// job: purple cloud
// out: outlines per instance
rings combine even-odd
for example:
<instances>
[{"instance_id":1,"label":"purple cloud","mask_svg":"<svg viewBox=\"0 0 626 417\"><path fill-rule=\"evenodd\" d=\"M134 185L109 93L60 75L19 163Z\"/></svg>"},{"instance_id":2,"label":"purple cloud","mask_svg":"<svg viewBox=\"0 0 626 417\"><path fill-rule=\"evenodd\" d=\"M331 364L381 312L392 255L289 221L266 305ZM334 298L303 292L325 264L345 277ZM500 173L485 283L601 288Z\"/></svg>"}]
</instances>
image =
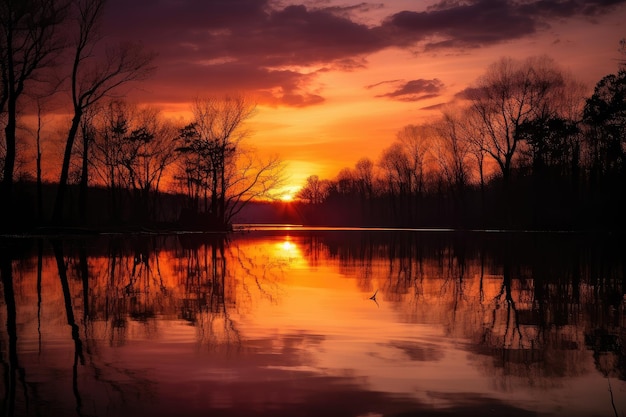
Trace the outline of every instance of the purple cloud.
<instances>
[{"instance_id":1,"label":"purple cloud","mask_svg":"<svg viewBox=\"0 0 626 417\"><path fill-rule=\"evenodd\" d=\"M405 101L418 101L439 96L444 88L444 84L438 79L433 79L429 80L425 79L418 79L416 80L412 80L405 83L393 91L383 94L375 96L378 97L382 97ZM375 84L380 85L381 83Z\"/></svg>"},{"instance_id":2,"label":"purple cloud","mask_svg":"<svg viewBox=\"0 0 626 417\"><path fill-rule=\"evenodd\" d=\"M403 11L392 16L384 23L384 27L398 31L402 37L412 36L414 40L425 40L432 36L444 37L444 41L426 46L453 47L459 46L474 47L486 45L517 38L534 33L537 29L538 22L529 15L520 13L518 8L512 3L499 0L482 0L469 4L455 4L449 8L438 8L423 12Z\"/></svg>"},{"instance_id":3,"label":"purple cloud","mask_svg":"<svg viewBox=\"0 0 626 417\"><path fill-rule=\"evenodd\" d=\"M562 19L577 16L595 16L612 11L626 0L540 0L518 1L492 0L444 0L422 11L405 10L391 15L377 25L359 24L359 17L368 10L380 8L380 4L355 3L338 7L326 2L310 2L311 6L274 2L270 0L216 0L208 1L186 0L111 0L103 27L110 40L123 39L140 41L159 54L156 64L159 70L154 81L161 89L154 88L154 94L167 93L171 100L187 101L190 89L196 88L212 93L224 90L256 90L273 103L294 106L312 105L324 101L314 77L321 71L332 70L350 71L367 65L366 56L391 47L412 48L419 44L426 50L449 48L475 48L524 37L549 26L551 19ZM439 94L443 85L432 80L415 80L383 97L407 100L421 99Z\"/></svg>"}]
</instances>

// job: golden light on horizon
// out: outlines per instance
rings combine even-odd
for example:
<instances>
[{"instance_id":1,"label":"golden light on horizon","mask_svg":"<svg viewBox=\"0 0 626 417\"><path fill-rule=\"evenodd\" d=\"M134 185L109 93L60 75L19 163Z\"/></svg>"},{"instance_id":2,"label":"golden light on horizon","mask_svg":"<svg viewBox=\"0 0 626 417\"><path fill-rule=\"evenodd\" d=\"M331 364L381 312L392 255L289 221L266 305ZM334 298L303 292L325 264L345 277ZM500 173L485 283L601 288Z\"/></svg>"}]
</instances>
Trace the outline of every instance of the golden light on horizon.
<instances>
[{"instance_id":1,"label":"golden light on horizon","mask_svg":"<svg viewBox=\"0 0 626 417\"><path fill-rule=\"evenodd\" d=\"M288 185L278 190L278 194L279 198L282 202L291 202L295 200L297 194L302 187L301 185Z\"/></svg>"}]
</instances>

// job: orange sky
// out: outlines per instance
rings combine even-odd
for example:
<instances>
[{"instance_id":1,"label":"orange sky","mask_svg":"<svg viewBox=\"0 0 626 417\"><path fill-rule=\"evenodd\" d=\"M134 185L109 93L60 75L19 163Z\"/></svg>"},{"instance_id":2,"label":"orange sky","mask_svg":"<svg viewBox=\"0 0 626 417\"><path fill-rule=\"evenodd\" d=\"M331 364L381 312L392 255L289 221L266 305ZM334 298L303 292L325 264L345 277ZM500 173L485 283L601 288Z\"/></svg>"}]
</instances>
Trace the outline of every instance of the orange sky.
<instances>
[{"instance_id":1,"label":"orange sky","mask_svg":"<svg viewBox=\"0 0 626 417\"><path fill-rule=\"evenodd\" d=\"M600 78L617 70L619 39L626 37L626 7L623 1L606 2L601 0L545 1L464 0L419 1L397 0L378 3L361 3L342 0L308 1L239 0L224 2L203 2L188 0L166 2L113 0L103 25L108 40L125 39L139 41L158 53L156 75L130 94L137 102L157 104L168 114L180 117L188 108L188 102L197 96L242 93L254 98L258 104L258 113L249 123L251 135L248 141L265 154L278 153L286 163L291 187L299 186L310 174L332 179L342 167L352 166L359 158L367 156L376 161L382 149L389 145L402 127L436 117L439 110L427 108L450 102L482 73L488 65L503 55L521 59L531 55L547 54L589 86L589 92Z\"/></svg>"}]
</instances>

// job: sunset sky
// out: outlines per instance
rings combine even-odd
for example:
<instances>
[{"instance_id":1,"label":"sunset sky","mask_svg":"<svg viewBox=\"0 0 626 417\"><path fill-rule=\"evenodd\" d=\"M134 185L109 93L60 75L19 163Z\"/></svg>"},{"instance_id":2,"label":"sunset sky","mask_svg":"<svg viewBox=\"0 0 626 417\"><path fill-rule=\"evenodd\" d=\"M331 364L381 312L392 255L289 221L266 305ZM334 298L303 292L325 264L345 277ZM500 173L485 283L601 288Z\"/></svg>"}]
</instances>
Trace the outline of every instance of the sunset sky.
<instances>
[{"instance_id":1,"label":"sunset sky","mask_svg":"<svg viewBox=\"0 0 626 417\"><path fill-rule=\"evenodd\" d=\"M243 93L258 103L256 116L249 123L250 141L264 154L278 153L287 164L291 185L300 185L309 174L332 179L342 167L351 166L364 155L376 160L381 150L390 144L401 127L437 117L440 105L453 101L455 96L482 74L488 65L504 55L522 59L532 55L548 54L590 88L605 75L617 71L619 40L626 37L626 0L525 0L515 1L493 0L394 0L381 2L263 0L111 0L102 29L107 42L122 40L138 41L158 53L156 74L130 94L134 101L158 105L167 114L183 118L193 97Z\"/></svg>"}]
</instances>

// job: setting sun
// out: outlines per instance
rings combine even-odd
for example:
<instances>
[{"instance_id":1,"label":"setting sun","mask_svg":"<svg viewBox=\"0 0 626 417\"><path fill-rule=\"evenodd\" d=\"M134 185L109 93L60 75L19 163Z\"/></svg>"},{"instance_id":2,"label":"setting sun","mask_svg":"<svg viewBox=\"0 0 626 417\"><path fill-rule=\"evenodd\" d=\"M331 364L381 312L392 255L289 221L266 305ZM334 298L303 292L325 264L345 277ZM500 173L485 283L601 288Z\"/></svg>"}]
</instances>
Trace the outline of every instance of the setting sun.
<instances>
[{"instance_id":1,"label":"setting sun","mask_svg":"<svg viewBox=\"0 0 626 417\"><path fill-rule=\"evenodd\" d=\"M283 188L278 192L279 198L282 202L291 202L295 199L297 194L301 187L297 185L288 185Z\"/></svg>"}]
</instances>

